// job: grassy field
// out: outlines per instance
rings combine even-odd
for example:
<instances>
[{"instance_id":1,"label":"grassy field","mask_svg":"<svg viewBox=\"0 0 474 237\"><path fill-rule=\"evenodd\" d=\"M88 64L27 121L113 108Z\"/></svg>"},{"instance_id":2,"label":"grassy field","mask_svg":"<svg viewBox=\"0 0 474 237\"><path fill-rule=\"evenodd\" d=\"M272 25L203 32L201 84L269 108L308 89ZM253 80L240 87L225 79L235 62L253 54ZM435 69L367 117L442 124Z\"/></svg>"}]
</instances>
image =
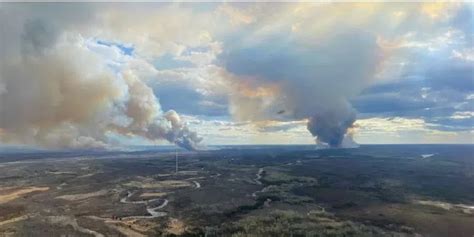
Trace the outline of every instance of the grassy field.
<instances>
[{"instance_id":1,"label":"grassy field","mask_svg":"<svg viewBox=\"0 0 474 237\"><path fill-rule=\"evenodd\" d=\"M160 152L70 153L50 154L0 154L0 236L59 236L68 234L78 236L329 236L474 236L474 191L474 169L474 146L364 146L358 149L338 150L316 150L311 147L297 146L293 147L241 147L180 154L180 173L174 173L174 153ZM422 154L435 154L423 159Z\"/></svg>"}]
</instances>

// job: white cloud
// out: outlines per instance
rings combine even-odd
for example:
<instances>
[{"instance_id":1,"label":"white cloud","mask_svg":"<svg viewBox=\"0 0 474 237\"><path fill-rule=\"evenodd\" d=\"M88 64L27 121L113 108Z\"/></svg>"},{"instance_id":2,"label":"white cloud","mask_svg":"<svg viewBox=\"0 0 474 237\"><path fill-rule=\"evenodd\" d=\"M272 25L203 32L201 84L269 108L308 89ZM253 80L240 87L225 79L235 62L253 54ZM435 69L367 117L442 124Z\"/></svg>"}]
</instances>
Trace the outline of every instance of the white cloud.
<instances>
[{"instance_id":1,"label":"white cloud","mask_svg":"<svg viewBox=\"0 0 474 237\"><path fill-rule=\"evenodd\" d=\"M371 83L407 76L414 71L423 75L425 69L433 66L432 59L448 58L469 63L472 59L472 46L465 31L452 23L463 3L352 3L342 4L320 3L284 3L210 4L207 9L179 3L107 4L22 4L0 3L0 20L4 34L0 38L0 65L2 69L0 76L0 112L10 108L4 100L6 94L22 94L21 90L15 91L6 75L19 75L20 68L13 72L3 69L13 65L22 65L25 55L39 55L40 61L44 55L54 55L59 48L70 55L60 63L71 64L75 72L82 75L81 84L100 74L107 74L110 93L106 93L107 103L91 110L82 111L78 108L79 117L67 117L53 130L73 135L68 137L40 133L38 127L24 126L26 131L12 130L13 119L3 114L0 131L21 134L27 143L35 144L34 136L45 136L50 144L68 140L74 146L81 144L101 146L108 142L109 129L90 130L91 123L105 124L108 120L121 125L131 121L121 111L130 97L129 86L124 79L125 70L134 75L146 86L155 91L166 86L180 86L181 90L174 90L177 97L192 94L192 101L182 102L191 105L180 107L191 116L203 115L224 116L227 110L244 124L233 122L231 118L215 121L211 118L185 117L191 126L206 133L207 143L312 143L314 139L306 130L305 122L292 120L306 119L322 106L313 106L310 110L296 106L288 98L303 98L306 105L316 99L325 99L324 92L334 96L335 88L352 98ZM461 141L473 141L467 137L470 132L443 132L434 130L426 120L402 118L386 119L372 118L358 121L358 139L363 142L386 141L376 136L388 136L387 141ZM269 82L281 75L273 75L264 83L246 83L262 79L254 77L260 73L244 76L245 80L229 73L223 60L229 51L255 47L246 59L249 66L269 48L278 53L273 58L281 59L283 50L289 51L289 61L282 63L277 61L269 70L297 74L301 77L286 80L287 85ZM36 88L38 97L30 101L24 98L16 100L24 108L37 103L49 114L63 101L77 100L75 93L60 94L54 84L31 87L33 97ZM357 60L346 60L349 56L355 40L376 39L373 46L381 49L375 57L357 55ZM173 60L186 62L191 65L160 69L155 64L157 59L167 55ZM422 99L431 99L430 95L440 94L436 100L449 100L442 91L430 87L423 92ZM345 38L333 49L328 49L327 45L336 41L342 32L358 32L350 39ZM452 113L451 118L457 120L472 118L472 110ZM87 93L104 85L98 78L94 84L97 88L80 85L78 90ZM249 114L262 120L279 119L263 126L257 122L248 122ZM347 82L342 83L323 73L334 66L332 73ZM48 115L40 115L41 125L53 123ZM132 55L124 54L118 45L134 48ZM282 88L298 89L295 96L283 93ZM53 91L49 107L40 102ZM310 81L302 87L296 86L303 76ZM467 93L464 103L468 105L473 93ZM31 119L24 114L18 114L20 121ZM100 40L113 43L109 45L99 43ZM440 61L437 65L445 66L447 61ZM322 63L327 66L313 69ZM321 61L310 65L311 60ZM344 70L352 73L341 75ZM84 104L91 98L84 98ZM27 75L32 80L35 75ZM200 110L190 110L192 106ZM369 63L376 57L375 63Z\"/></svg>"}]
</instances>

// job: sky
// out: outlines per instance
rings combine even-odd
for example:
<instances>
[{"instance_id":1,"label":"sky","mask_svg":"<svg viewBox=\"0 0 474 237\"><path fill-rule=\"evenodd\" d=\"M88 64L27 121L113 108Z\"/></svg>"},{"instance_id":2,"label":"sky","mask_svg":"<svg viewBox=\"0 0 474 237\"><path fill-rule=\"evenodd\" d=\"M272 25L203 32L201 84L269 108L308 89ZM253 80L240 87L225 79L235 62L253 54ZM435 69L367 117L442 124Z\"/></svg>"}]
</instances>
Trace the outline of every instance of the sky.
<instances>
[{"instance_id":1,"label":"sky","mask_svg":"<svg viewBox=\"0 0 474 237\"><path fill-rule=\"evenodd\" d=\"M175 144L188 149L201 149L208 145L239 144L315 144L334 147L350 147L356 144L389 144L474 143L474 47L473 4L468 2L384 3L338 3L317 2L307 3L0 3L0 144L55 148L116 148L135 145Z\"/></svg>"}]
</instances>

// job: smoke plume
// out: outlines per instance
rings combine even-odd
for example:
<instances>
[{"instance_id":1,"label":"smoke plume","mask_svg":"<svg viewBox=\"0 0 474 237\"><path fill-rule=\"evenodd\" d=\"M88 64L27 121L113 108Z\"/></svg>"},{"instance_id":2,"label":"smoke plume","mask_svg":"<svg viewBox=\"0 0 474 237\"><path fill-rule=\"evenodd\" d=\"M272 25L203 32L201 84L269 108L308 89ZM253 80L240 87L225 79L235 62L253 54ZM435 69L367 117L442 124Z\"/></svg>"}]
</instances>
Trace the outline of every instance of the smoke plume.
<instances>
[{"instance_id":1,"label":"smoke plume","mask_svg":"<svg viewBox=\"0 0 474 237\"><path fill-rule=\"evenodd\" d=\"M126 4L0 3L0 143L17 143L49 147L107 147L140 137L150 140L164 140L188 149L197 149L202 139L192 131L175 111L162 111L157 91L163 91L164 107L208 118L211 110L224 117L226 107L234 119L247 122L259 126L277 121L307 121L307 129L318 143L333 147L353 146L350 132L356 120L356 112L351 103L364 90L380 80L399 79L402 74L436 78L435 84L446 83L434 76L424 73L428 69L420 67L416 55L429 54L434 58L451 57L467 60L465 65L471 65L472 27L468 23L472 12L457 12L466 5L461 3L446 4L432 3L402 4L374 3L290 3L214 4L206 9L180 4ZM184 106L170 106L169 100ZM174 87L159 87L168 83ZM431 58L426 65L432 66Z\"/></svg>"},{"instance_id":2,"label":"smoke plume","mask_svg":"<svg viewBox=\"0 0 474 237\"><path fill-rule=\"evenodd\" d=\"M179 146L189 150L195 150L199 148L199 144L203 139L198 136L196 132L190 130L182 120L177 112L173 110L168 111L165 113L161 112L157 99L151 88L130 72L123 73L123 76L128 88L128 98L123 109L123 113L132 121L126 126L122 126L115 124L110 126L114 131L127 136L133 136L138 135L153 140L164 139Z\"/></svg>"},{"instance_id":3,"label":"smoke plume","mask_svg":"<svg viewBox=\"0 0 474 237\"><path fill-rule=\"evenodd\" d=\"M356 114L349 101L372 81L377 67L381 60L381 53L374 36L363 32L348 31L334 36L328 36L316 43L309 43L287 38L283 35L274 35L249 45L237 45L223 56L227 72L226 77L241 88L231 96L231 111L237 119L254 121L263 120L308 120L307 127L318 143L323 143L332 147L340 147L345 139L352 139L346 135L348 129L352 127L356 119ZM270 39L281 39L268 44Z\"/></svg>"},{"instance_id":4,"label":"smoke plume","mask_svg":"<svg viewBox=\"0 0 474 237\"><path fill-rule=\"evenodd\" d=\"M151 88L131 71L114 71L108 64L107 60L91 50L89 42L77 33L63 32L61 27L40 19L25 19L16 21L2 21L2 26L0 65L0 142L56 148L103 148L111 146L111 135L116 134L131 137L139 136L153 141L164 140L190 150L195 150L202 139L194 132L190 130L175 111L163 112ZM0 12L0 19L9 18L8 12Z\"/></svg>"}]
</instances>

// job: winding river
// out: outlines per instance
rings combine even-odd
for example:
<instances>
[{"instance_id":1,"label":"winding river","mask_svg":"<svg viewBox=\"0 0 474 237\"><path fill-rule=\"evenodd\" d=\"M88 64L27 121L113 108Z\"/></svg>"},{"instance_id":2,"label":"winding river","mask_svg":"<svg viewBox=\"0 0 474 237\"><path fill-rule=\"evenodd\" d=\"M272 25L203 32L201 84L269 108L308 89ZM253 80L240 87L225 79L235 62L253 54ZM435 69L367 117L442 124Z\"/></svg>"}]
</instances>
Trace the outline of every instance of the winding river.
<instances>
[{"instance_id":1,"label":"winding river","mask_svg":"<svg viewBox=\"0 0 474 237\"><path fill-rule=\"evenodd\" d=\"M132 216L124 217L124 219L147 219L166 216L168 212L158 211L159 210L167 206L169 202L167 199L158 198L146 200L144 201L131 201L128 199L136 193L128 191L127 196L121 199L120 201L121 203L134 204L142 204L146 206L146 210L151 215L141 216ZM163 201L159 206L155 207L150 207L149 204L156 201Z\"/></svg>"}]
</instances>

